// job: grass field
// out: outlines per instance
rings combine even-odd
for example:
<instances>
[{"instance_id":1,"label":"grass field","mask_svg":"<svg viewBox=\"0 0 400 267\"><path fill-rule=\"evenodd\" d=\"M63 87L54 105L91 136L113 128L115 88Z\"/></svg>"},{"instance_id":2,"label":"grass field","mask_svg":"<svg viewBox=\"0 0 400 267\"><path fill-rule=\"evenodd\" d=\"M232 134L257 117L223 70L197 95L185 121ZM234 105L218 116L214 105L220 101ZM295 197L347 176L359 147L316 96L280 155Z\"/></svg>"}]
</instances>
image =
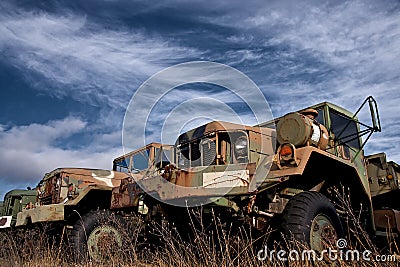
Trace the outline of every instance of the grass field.
<instances>
[{"instance_id":1,"label":"grass field","mask_svg":"<svg viewBox=\"0 0 400 267\"><path fill-rule=\"evenodd\" d=\"M398 266L398 260L394 257L384 262L373 261L379 256L394 255L397 251L397 246L393 240L391 248L378 249L362 229L352 228L349 233L353 237L349 243L347 249L352 248L362 252L366 250L371 251L370 260L363 260L360 254L360 260L353 260L339 257L335 260L331 260L326 256L321 260L290 260L288 253L293 250L300 252L308 249L301 244L292 240L286 241L281 241L280 246L273 242L269 242L269 249L268 253L275 249L274 259L262 258L266 255L264 251L260 254L264 242L271 238L269 234L256 238L243 228L228 231L216 228L215 229L218 234L211 235L197 229L193 233L191 241L184 241L171 227L152 226L153 234L158 244L154 245L148 244L146 240L142 240L139 235L141 227L137 223L120 227L124 240L122 247L110 243L103 251L104 257L104 263L93 262L87 257L80 258L77 262L75 255L71 253L66 242L54 240L45 235L43 229L32 229L28 231L9 231L0 233L0 266L24 266L28 267L57 266L166 266L210 266L214 267L227 266ZM277 253L280 249L286 251L287 261L277 259ZM291 254L296 257L296 252Z\"/></svg>"},{"instance_id":2,"label":"grass field","mask_svg":"<svg viewBox=\"0 0 400 267\"><path fill-rule=\"evenodd\" d=\"M322 257L319 252L313 257L308 247L297 241L287 237L283 238L276 230L267 230L262 233L253 232L247 224L236 226L222 224L218 217L213 217L213 224L205 226L199 213L188 210L189 217L191 227L185 231L179 231L171 225L162 225L154 224L144 227L144 223L141 217L133 217L127 222L117 218L112 214L106 217L105 225L114 225L121 235L120 239L105 240L99 250L102 258L102 262L96 262L90 259L87 254L79 255L72 253L71 246L68 242L68 231L58 229L55 236L53 225L44 225L26 230L16 230L0 231L0 267L11 266L41 267L46 266L74 266L78 267L93 266L176 266L182 267L191 266L208 266L212 267L231 266L400 266L399 249L397 245L398 238L388 239L384 238L372 240L365 230L358 214L354 212L346 195L335 192L335 196L341 196L335 204L338 211L343 210L341 217L346 233L345 246L338 250L338 243L330 247L334 250L331 254L324 253Z\"/></svg>"}]
</instances>

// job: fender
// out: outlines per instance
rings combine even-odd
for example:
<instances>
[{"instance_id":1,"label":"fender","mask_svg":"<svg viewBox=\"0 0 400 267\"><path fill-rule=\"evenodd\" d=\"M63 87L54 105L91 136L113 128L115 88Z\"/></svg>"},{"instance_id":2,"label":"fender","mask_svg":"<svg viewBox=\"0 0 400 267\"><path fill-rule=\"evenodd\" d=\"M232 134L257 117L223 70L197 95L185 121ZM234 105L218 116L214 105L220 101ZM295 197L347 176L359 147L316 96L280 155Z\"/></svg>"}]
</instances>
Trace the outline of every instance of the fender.
<instances>
[{"instance_id":1,"label":"fender","mask_svg":"<svg viewBox=\"0 0 400 267\"><path fill-rule=\"evenodd\" d=\"M277 178L299 176L307 177L310 179L335 179L335 182L349 184L357 185L358 189L356 193L360 193L366 197L371 203L371 198L368 180L366 178L365 173L360 173L355 163L314 147L308 146L296 149L296 159L298 162L297 166L288 167L281 169L271 169L264 183L267 183L272 180L276 180ZM344 172L347 176L342 176Z\"/></svg>"},{"instance_id":2,"label":"fender","mask_svg":"<svg viewBox=\"0 0 400 267\"><path fill-rule=\"evenodd\" d=\"M353 162L336 156L332 154L314 147L308 146L307 147L297 148L296 153L297 166L286 167L281 169L272 169L269 173L266 179L259 189L259 193L271 187L271 183L275 186L282 185L280 186L290 185L292 180L294 185L303 185L302 190L322 191L327 186L336 186L340 188L342 186L349 188L350 196L352 204L358 206L361 202L364 207L368 207L371 214L371 222L372 228L375 228L373 218L372 203L368 179L367 179L364 166L360 166L361 162ZM278 180L285 181L286 184L274 182ZM317 187L322 182L326 182L323 187Z\"/></svg>"},{"instance_id":3,"label":"fender","mask_svg":"<svg viewBox=\"0 0 400 267\"><path fill-rule=\"evenodd\" d=\"M81 191L77 197L73 199L66 199L63 203L57 204L52 204L40 206L36 206L30 209L26 209L18 213L17 216L16 226L22 226L26 225L30 223L45 222L49 222L62 221L67 219L66 209L69 210L72 208L85 201L85 197L91 192L98 192L111 191L113 188L103 185L91 185ZM94 200L92 204L97 204Z\"/></svg>"}]
</instances>

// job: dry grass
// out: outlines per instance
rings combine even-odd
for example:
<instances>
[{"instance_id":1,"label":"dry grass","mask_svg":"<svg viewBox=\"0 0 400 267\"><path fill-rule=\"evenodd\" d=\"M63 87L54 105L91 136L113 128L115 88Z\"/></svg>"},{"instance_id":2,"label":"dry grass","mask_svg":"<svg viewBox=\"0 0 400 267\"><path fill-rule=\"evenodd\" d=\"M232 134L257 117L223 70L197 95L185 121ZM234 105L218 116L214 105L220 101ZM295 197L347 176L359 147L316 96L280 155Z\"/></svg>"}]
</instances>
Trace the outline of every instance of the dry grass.
<instances>
[{"instance_id":1,"label":"dry grass","mask_svg":"<svg viewBox=\"0 0 400 267\"><path fill-rule=\"evenodd\" d=\"M110 244L106 251L110 252L104 264L92 262L86 257L78 263L74 262L74 258L69 251L68 246L65 242L49 239L42 229L33 229L28 232L16 231L0 232L0 266L24 266L28 267L57 266L74 266L78 267L95 266L207 266L215 267L226 266L398 266L397 262L350 261L342 260L331 261L327 259L320 261L282 261L277 259L271 260L267 259L263 261L257 258L258 251L263 248L264 244L271 237L268 232L263 236L254 237L245 227L234 228L222 227L216 217L214 228L210 231L206 231L201 227L192 228L191 241L184 240L174 227L155 225L151 226L154 240L158 240L158 245L149 245L140 237L142 221L138 220L120 228L125 240L122 249ZM350 212L348 222L354 221L349 229L349 234L354 237L348 245L353 249L357 249L361 251L368 249L372 252L371 258L383 254L387 255L397 253L393 249L394 245L385 251L381 251L374 244L358 222L355 214ZM283 249L288 252L292 249L299 251L306 249L302 244L292 241L281 241L281 246L276 243L269 249ZM191 219L196 221L196 216L192 215ZM347 202L343 198L344 206Z\"/></svg>"}]
</instances>

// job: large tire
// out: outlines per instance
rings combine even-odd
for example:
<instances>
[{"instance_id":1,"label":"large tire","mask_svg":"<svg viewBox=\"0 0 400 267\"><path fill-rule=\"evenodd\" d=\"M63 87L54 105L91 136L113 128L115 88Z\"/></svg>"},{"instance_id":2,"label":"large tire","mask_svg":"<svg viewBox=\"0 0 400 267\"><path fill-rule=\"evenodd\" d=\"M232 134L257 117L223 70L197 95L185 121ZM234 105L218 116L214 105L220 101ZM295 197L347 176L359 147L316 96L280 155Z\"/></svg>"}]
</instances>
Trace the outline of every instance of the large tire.
<instances>
[{"instance_id":1,"label":"large tire","mask_svg":"<svg viewBox=\"0 0 400 267\"><path fill-rule=\"evenodd\" d=\"M126 237L124 233L126 224L123 218L108 211L92 211L82 216L73 227L70 237L74 258L79 261L86 260L92 260L98 262L103 262L112 257L120 252L124 245Z\"/></svg>"},{"instance_id":2,"label":"large tire","mask_svg":"<svg viewBox=\"0 0 400 267\"><path fill-rule=\"evenodd\" d=\"M343 228L340 220L334 207L327 197L320 193L316 192L303 192L294 196L287 204L283 213L282 220L282 230L285 236L289 240L296 240L308 246L312 249L320 252L328 247L336 248L336 243L338 239L343 237Z\"/></svg>"}]
</instances>

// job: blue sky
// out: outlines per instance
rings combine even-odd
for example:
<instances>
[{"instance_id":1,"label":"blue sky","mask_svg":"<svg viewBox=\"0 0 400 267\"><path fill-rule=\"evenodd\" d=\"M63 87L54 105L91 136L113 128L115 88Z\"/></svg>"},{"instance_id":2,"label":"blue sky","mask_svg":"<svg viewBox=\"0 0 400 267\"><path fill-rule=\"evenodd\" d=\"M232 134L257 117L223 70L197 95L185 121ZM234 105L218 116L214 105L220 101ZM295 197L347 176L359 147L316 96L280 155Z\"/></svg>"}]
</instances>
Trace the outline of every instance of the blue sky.
<instances>
[{"instance_id":1,"label":"blue sky","mask_svg":"<svg viewBox=\"0 0 400 267\"><path fill-rule=\"evenodd\" d=\"M331 101L354 111L368 95L373 95L378 101L384 131L373 136L367 147L367 153L386 151L390 160L400 161L399 143L400 119L399 95L400 73L400 5L398 1L292 1L220 1L216 2L194 1L104 1L27 1L3 0L0 4L0 148L0 195L15 187L35 186L45 172L64 166L111 168L112 159L122 153L121 130L125 110L136 89L153 74L171 65L192 60L207 60L227 64L245 73L259 86L268 101L275 117L323 101ZM179 102L186 95L182 92L174 95L170 102ZM213 91L195 92L188 90L185 94L212 95Z\"/></svg>"}]
</instances>

